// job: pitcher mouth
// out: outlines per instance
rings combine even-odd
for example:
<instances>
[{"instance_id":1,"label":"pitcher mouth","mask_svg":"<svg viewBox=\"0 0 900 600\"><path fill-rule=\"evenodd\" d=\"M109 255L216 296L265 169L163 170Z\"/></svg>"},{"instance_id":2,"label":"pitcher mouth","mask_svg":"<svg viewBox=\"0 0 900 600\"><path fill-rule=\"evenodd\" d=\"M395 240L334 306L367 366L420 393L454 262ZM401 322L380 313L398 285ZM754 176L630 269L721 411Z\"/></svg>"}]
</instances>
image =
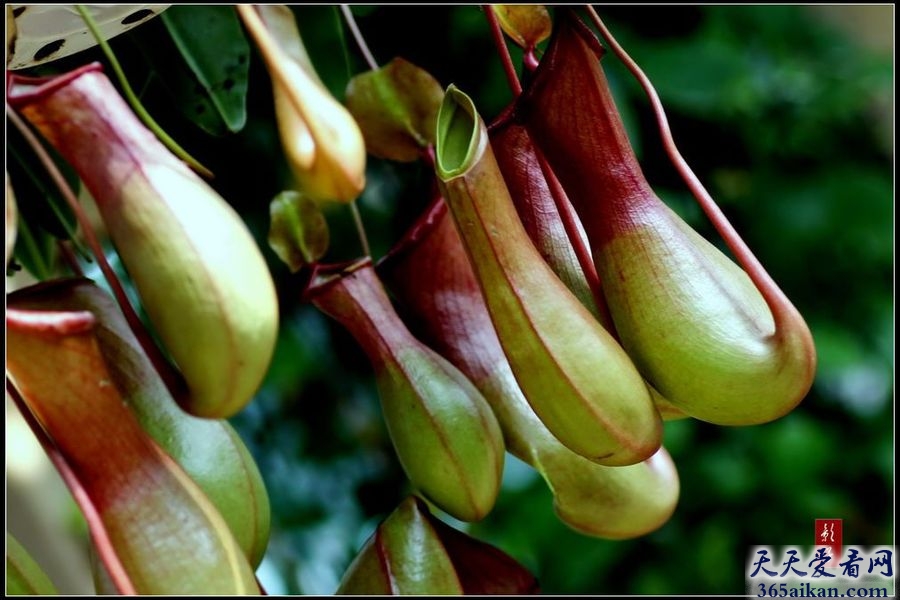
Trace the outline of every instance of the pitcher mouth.
<instances>
[{"instance_id":1,"label":"pitcher mouth","mask_svg":"<svg viewBox=\"0 0 900 600\"><path fill-rule=\"evenodd\" d=\"M429 236L432 230L439 225L443 217L447 214L448 208L442 195L435 189L432 194L432 198L428 205L417 219L402 236L376 264L376 269L383 269L411 251Z\"/></svg>"},{"instance_id":2,"label":"pitcher mouth","mask_svg":"<svg viewBox=\"0 0 900 600\"><path fill-rule=\"evenodd\" d=\"M301 294L301 299L308 302L312 301L326 290L346 277L361 269L368 267L374 268L373 262L370 256L363 257L335 263L318 263L314 265L307 279Z\"/></svg>"},{"instance_id":3,"label":"pitcher mouth","mask_svg":"<svg viewBox=\"0 0 900 600\"><path fill-rule=\"evenodd\" d=\"M74 70L58 75L38 77L26 76L8 72L6 85L7 101L14 109L24 106L48 96L84 74L91 72L103 72L103 67L101 63L95 61Z\"/></svg>"}]
</instances>

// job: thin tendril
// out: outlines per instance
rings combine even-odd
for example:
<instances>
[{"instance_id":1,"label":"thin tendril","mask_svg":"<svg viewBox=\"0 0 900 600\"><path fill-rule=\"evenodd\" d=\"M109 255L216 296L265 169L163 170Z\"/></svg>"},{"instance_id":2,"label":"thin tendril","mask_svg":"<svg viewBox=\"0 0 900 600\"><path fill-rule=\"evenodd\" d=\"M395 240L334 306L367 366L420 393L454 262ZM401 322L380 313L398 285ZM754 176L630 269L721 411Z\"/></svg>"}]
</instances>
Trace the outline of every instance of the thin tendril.
<instances>
[{"instance_id":1,"label":"thin tendril","mask_svg":"<svg viewBox=\"0 0 900 600\"><path fill-rule=\"evenodd\" d=\"M355 199L349 206L360 241L364 255L371 257L371 251L361 215Z\"/></svg>"},{"instance_id":2,"label":"thin tendril","mask_svg":"<svg viewBox=\"0 0 900 600\"><path fill-rule=\"evenodd\" d=\"M522 93L522 87L517 74L500 25L491 5L483 5L483 11L489 23L491 31L492 38L500 56L501 60L508 83L513 94L517 97Z\"/></svg>"},{"instance_id":3,"label":"thin tendril","mask_svg":"<svg viewBox=\"0 0 900 600\"><path fill-rule=\"evenodd\" d=\"M777 336L781 330L781 326L791 316L790 303L777 285L745 243L684 159L675 144L664 109L657 93L646 75L614 38L592 6L586 4L586 9L601 35L616 55L638 81L648 97L658 122L660 134L665 151L687 186L715 228L765 299L775 321Z\"/></svg>"},{"instance_id":4,"label":"thin tendril","mask_svg":"<svg viewBox=\"0 0 900 600\"><path fill-rule=\"evenodd\" d=\"M353 35L370 69L377 70L379 67L358 27L349 5L341 3L340 7L345 20Z\"/></svg>"},{"instance_id":5,"label":"thin tendril","mask_svg":"<svg viewBox=\"0 0 900 600\"><path fill-rule=\"evenodd\" d=\"M346 22L370 69L374 71L380 68L367 44L356 22L349 5L341 4L340 9L345 21ZM364 256L371 256L371 251L370 246L362 217L359 209L357 200L353 200L349 205L353 220ZM351 75L349 61L347 63L348 75Z\"/></svg>"},{"instance_id":6,"label":"thin tendril","mask_svg":"<svg viewBox=\"0 0 900 600\"><path fill-rule=\"evenodd\" d=\"M126 595L138 595L104 527L102 519L88 493L82 485L66 459L36 419L19 391L7 376L5 389L16 405L20 413L73 496L88 524L98 554L104 558L104 564L109 573L110 577L120 593Z\"/></svg>"},{"instance_id":7,"label":"thin tendril","mask_svg":"<svg viewBox=\"0 0 900 600\"><path fill-rule=\"evenodd\" d=\"M179 398L184 392L183 382L164 357L150 336L128 299L124 288L107 260L97 236L85 212L62 174L34 134L7 102L6 107L7 116L21 133L39 159L71 209L81 229L87 244L95 258L99 267L132 331L174 397Z\"/></svg>"},{"instance_id":8,"label":"thin tendril","mask_svg":"<svg viewBox=\"0 0 900 600\"><path fill-rule=\"evenodd\" d=\"M346 36L342 24L345 21L343 15L339 7L334 7L333 15L335 20L335 24L344 61L344 67L348 82L354 76L354 69L352 66L352 61L348 47Z\"/></svg>"},{"instance_id":9,"label":"thin tendril","mask_svg":"<svg viewBox=\"0 0 900 600\"><path fill-rule=\"evenodd\" d=\"M197 172L207 178L212 179L214 174L182 148L161 128L145 109L127 80L123 70L114 53L98 28L90 12L82 5L75 5L76 8L109 62L130 105L142 121L172 152Z\"/></svg>"}]
</instances>

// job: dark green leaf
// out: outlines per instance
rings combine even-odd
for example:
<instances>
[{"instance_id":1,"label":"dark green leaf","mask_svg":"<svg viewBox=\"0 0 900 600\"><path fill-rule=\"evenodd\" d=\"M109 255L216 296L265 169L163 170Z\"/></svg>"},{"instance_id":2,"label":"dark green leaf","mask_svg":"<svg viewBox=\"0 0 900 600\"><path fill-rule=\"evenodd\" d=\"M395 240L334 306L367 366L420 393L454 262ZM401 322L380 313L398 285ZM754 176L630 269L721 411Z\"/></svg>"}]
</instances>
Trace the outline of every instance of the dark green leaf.
<instances>
[{"instance_id":1,"label":"dark green leaf","mask_svg":"<svg viewBox=\"0 0 900 600\"><path fill-rule=\"evenodd\" d=\"M211 135L219 137L228 135L230 131L222 116L216 108L210 96L182 57L161 19L149 23L130 34L150 68L150 77L161 83L177 107L187 120Z\"/></svg>"},{"instance_id":2,"label":"dark green leaf","mask_svg":"<svg viewBox=\"0 0 900 600\"><path fill-rule=\"evenodd\" d=\"M249 46L233 7L225 5L174 5L162 15L162 19L183 57L201 86L203 92L230 132L240 131L246 122L246 100L249 66ZM197 107L201 92L195 88L193 105Z\"/></svg>"}]
</instances>

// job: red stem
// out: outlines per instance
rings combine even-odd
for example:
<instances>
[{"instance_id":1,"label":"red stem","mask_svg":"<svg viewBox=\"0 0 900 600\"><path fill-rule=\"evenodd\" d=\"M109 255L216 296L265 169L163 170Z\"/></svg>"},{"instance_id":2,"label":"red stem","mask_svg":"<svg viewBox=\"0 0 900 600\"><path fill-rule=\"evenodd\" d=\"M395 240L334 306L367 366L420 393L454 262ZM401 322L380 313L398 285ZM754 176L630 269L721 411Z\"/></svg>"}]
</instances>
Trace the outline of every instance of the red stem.
<instances>
[{"instance_id":1,"label":"red stem","mask_svg":"<svg viewBox=\"0 0 900 600\"><path fill-rule=\"evenodd\" d=\"M717 231L763 297L772 313L775 324L775 337L779 336L783 326L791 317L791 311L786 309L789 301L734 228L682 156L675 144L664 109L657 93L646 75L636 63L618 43L606 27L592 6L586 5L587 10L601 35L619 59L638 81L648 97L658 122L660 134L665 151L698 203Z\"/></svg>"},{"instance_id":2,"label":"red stem","mask_svg":"<svg viewBox=\"0 0 900 600\"><path fill-rule=\"evenodd\" d=\"M85 489L63 455L29 409L27 403L8 377L6 383L6 390L64 482L72 494L88 524L94 544L119 592L124 595L138 595L107 534L101 517Z\"/></svg>"},{"instance_id":3,"label":"red stem","mask_svg":"<svg viewBox=\"0 0 900 600\"><path fill-rule=\"evenodd\" d=\"M522 87L517 74L499 22L490 5L483 5L483 11L489 23L493 40L500 55L502 64L510 87L514 95L517 97L522 93Z\"/></svg>"},{"instance_id":4,"label":"red stem","mask_svg":"<svg viewBox=\"0 0 900 600\"><path fill-rule=\"evenodd\" d=\"M106 258L98 238L86 214L63 176L40 142L20 117L7 102L6 109L7 115L34 151L73 212L87 244L98 263L98 265L129 325L147 355L165 383L173 397L178 398L185 393L186 388L184 382L162 354L152 339L129 301L122 285Z\"/></svg>"}]
</instances>

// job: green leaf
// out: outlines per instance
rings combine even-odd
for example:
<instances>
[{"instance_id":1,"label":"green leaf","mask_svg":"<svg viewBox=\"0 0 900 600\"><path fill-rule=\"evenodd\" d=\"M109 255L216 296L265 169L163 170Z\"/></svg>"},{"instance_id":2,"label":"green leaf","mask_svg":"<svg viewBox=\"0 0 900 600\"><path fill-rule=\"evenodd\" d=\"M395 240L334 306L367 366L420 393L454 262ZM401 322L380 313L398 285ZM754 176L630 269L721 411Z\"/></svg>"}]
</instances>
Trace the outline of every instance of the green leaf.
<instances>
[{"instance_id":1,"label":"green leaf","mask_svg":"<svg viewBox=\"0 0 900 600\"><path fill-rule=\"evenodd\" d=\"M383 68L358 75L351 80L347 87L346 106L357 121L365 139L367 150L373 155L395 161L410 162L418 159L422 150L434 141L437 116L443 97L443 90L439 82L426 71L401 58L396 58Z\"/></svg>"},{"instance_id":2,"label":"green leaf","mask_svg":"<svg viewBox=\"0 0 900 600\"><path fill-rule=\"evenodd\" d=\"M214 105L212 99L182 57L161 19L149 22L129 35L139 49L149 68L150 75L148 81L161 84L184 117L210 135L219 137L228 135L230 131L222 116Z\"/></svg>"},{"instance_id":3,"label":"green leaf","mask_svg":"<svg viewBox=\"0 0 900 600\"><path fill-rule=\"evenodd\" d=\"M6 588L6 595L55 595L59 593L46 574L28 552L18 541L14 536L7 532L6 537L6 573L7 577Z\"/></svg>"},{"instance_id":4,"label":"green leaf","mask_svg":"<svg viewBox=\"0 0 900 600\"><path fill-rule=\"evenodd\" d=\"M303 265L315 262L325 254L329 245L329 232L326 220L318 205L311 199L296 191L286 191L279 194L272 202L270 207L271 217L271 225L268 240L270 246L275 252L288 266L292 272L297 272Z\"/></svg>"},{"instance_id":5,"label":"green leaf","mask_svg":"<svg viewBox=\"0 0 900 600\"><path fill-rule=\"evenodd\" d=\"M240 131L246 123L246 98L248 83L250 49L234 9L226 5L174 5L162 14L162 20L184 59L202 87L203 92L194 89L194 105L205 95L230 132Z\"/></svg>"}]
</instances>

